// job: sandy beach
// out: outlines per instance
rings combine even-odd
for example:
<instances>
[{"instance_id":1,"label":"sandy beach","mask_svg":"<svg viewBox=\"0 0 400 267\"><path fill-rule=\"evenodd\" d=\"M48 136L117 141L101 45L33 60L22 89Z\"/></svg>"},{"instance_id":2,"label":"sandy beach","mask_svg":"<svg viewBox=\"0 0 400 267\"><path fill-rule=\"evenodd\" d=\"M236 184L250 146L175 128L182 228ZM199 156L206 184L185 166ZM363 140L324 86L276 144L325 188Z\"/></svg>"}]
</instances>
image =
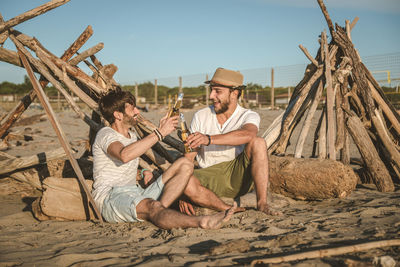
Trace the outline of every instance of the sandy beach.
<instances>
[{"instance_id":1,"label":"sandy beach","mask_svg":"<svg viewBox=\"0 0 400 267\"><path fill-rule=\"evenodd\" d=\"M400 185L396 184L394 193L380 193L373 184L358 184L355 190L346 198L317 201L300 201L276 194L271 194L271 206L282 212L283 216L268 216L255 210L255 194L250 194L242 200L248 209L244 212L238 213L219 230L185 229L161 230L147 222L114 224L91 221L38 221L32 214L31 203L42 193L30 186L3 175L0 180L0 266L178 266L248 266L254 260L320 249L325 249L358 244L366 242L400 238ZM30 108L10 131L15 134L32 137L19 140L11 140L9 149L4 152L16 157L22 157L58 148L60 144L43 110ZM393 263L400 267L400 246L394 246L321 258L298 260L268 266L378 266L383 262ZM89 129L72 111L63 111L56 114L72 147L77 147L87 141ZM283 110L255 109L261 115L260 136L271 123ZM162 109L142 114L156 124L165 111ZM304 153L307 158L311 154L312 146L310 137L305 145ZM189 122L192 118L194 111L185 111L185 117ZM351 156L355 158L359 157L357 149L352 145ZM294 148L292 143L287 152Z\"/></svg>"}]
</instances>

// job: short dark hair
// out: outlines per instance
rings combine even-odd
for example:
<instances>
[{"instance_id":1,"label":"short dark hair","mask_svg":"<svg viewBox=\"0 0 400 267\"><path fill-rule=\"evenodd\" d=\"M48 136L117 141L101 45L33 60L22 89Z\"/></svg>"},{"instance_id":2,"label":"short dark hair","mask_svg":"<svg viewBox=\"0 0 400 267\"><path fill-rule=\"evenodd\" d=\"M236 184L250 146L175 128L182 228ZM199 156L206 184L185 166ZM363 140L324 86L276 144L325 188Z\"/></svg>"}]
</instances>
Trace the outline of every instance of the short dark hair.
<instances>
[{"instance_id":1,"label":"short dark hair","mask_svg":"<svg viewBox=\"0 0 400 267\"><path fill-rule=\"evenodd\" d=\"M125 113L125 104L127 103L136 106L136 100L132 93L128 91L124 91L119 87L115 87L117 89L111 90L100 96L98 103L100 112L103 116L110 124L114 123L115 119L113 113L116 111L120 112Z\"/></svg>"}]
</instances>

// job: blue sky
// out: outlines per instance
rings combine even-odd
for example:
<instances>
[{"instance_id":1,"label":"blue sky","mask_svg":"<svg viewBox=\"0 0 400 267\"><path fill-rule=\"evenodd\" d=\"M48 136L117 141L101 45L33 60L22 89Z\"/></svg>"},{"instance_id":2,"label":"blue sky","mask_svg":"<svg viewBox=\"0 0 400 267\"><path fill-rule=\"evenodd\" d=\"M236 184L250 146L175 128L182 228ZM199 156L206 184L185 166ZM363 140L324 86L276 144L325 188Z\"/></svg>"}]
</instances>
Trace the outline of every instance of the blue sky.
<instances>
[{"instance_id":1,"label":"blue sky","mask_svg":"<svg viewBox=\"0 0 400 267\"><path fill-rule=\"evenodd\" d=\"M132 84L137 81L204 73L212 73L218 66L238 70L309 63L297 45L303 44L314 57L318 48L318 36L325 28L329 33L325 20L316 0L130 0L72 0L64 5L16 26L16 29L30 36L35 36L48 50L60 56L88 25L93 26L94 34L80 51L87 49L100 42L104 42L104 49L96 55L105 64L114 63L119 69L114 78L121 84ZM353 20L357 15L360 19L352 33L353 42L362 57L396 52L400 52L400 0L324 0L333 21L344 27L346 19ZM6 21L15 16L47 2L40 0L0 0L0 12ZM23 82L24 70L6 63L0 62L0 81ZM4 47L15 50L11 41L8 39Z\"/></svg>"}]
</instances>

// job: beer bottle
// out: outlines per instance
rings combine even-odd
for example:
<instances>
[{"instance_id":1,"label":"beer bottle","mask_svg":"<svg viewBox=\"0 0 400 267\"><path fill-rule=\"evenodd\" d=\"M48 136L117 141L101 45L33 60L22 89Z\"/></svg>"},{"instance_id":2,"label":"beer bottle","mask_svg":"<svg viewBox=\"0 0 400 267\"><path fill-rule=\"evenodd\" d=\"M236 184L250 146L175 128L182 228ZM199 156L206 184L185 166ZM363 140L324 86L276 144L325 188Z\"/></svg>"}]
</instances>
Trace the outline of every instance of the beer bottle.
<instances>
[{"instance_id":1,"label":"beer bottle","mask_svg":"<svg viewBox=\"0 0 400 267\"><path fill-rule=\"evenodd\" d=\"M183 95L184 95L183 93L179 93L176 101L173 107L169 110L168 114L168 118L170 117L179 115L180 112L179 112L181 105L182 107Z\"/></svg>"},{"instance_id":2,"label":"beer bottle","mask_svg":"<svg viewBox=\"0 0 400 267\"><path fill-rule=\"evenodd\" d=\"M185 153L192 152L193 150L189 146L187 143L187 137L189 136L190 132L188 129L183 113L180 113L181 125L181 138L184 144L185 149Z\"/></svg>"}]
</instances>

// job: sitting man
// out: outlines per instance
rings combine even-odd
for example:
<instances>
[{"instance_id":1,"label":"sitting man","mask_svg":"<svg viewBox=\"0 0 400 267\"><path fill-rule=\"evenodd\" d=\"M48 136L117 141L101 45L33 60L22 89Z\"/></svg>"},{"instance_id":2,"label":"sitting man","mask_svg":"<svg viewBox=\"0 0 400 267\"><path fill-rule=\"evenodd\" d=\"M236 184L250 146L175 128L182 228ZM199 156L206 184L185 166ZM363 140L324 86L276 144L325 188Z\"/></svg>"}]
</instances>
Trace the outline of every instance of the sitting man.
<instances>
[{"instance_id":1,"label":"sitting man","mask_svg":"<svg viewBox=\"0 0 400 267\"><path fill-rule=\"evenodd\" d=\"M270 211L267 201L267 191L269 174L267 150L265 140L257 136L260 120L259 115L255 112L240 106L238 100L244 88L243 81L243 75L239 72L226 69L218 68L210 81L205 82L210 84L211 91L210 98L214 103L210 106L202 109L195 113L191 125L191 134L186 141L196 152L187 153L186 157L193 161L196 155L200 168L194 171L194 175L201 183L195 183L200 190L202 185L214 192L217 196L222 197L236 198L249 192L252 188L254 183L257 200L257 209L267 214L273 215L280 214ZM193 215L193 207L188 203L181 201L180 206L181 211Z\"/></svg>"},{"instance_id":2,"label":"sitting man","mask_svg":"<svg viewBox=\"0 0 400 267\"><path fill-rule=\"evenodd\" d=\"M236 208L228 206L226 210L210 216L188 216L168 208L184 191L193 173L193 163L183 157L179 159L154 182L145 181L145 189L136 184L136 180L139 157L165 136L175 130L178 120L177 116L169 118L165 117L160 120L159 127L153 133L139 141L134 133L129 128L137 123L137 116L139 112L136 106L134 95L119 88L102 96L99 102L99 109L106 120L110 123L111 127L104 127L97 133L93 147L94 167L93 174L94 180L93 189L93 197L104 219L109 222L130 222L147 220L159 227L164 229L193 227L210 228L218 228L224 222L229 220Z\"/></svg>"}]
</instances>

